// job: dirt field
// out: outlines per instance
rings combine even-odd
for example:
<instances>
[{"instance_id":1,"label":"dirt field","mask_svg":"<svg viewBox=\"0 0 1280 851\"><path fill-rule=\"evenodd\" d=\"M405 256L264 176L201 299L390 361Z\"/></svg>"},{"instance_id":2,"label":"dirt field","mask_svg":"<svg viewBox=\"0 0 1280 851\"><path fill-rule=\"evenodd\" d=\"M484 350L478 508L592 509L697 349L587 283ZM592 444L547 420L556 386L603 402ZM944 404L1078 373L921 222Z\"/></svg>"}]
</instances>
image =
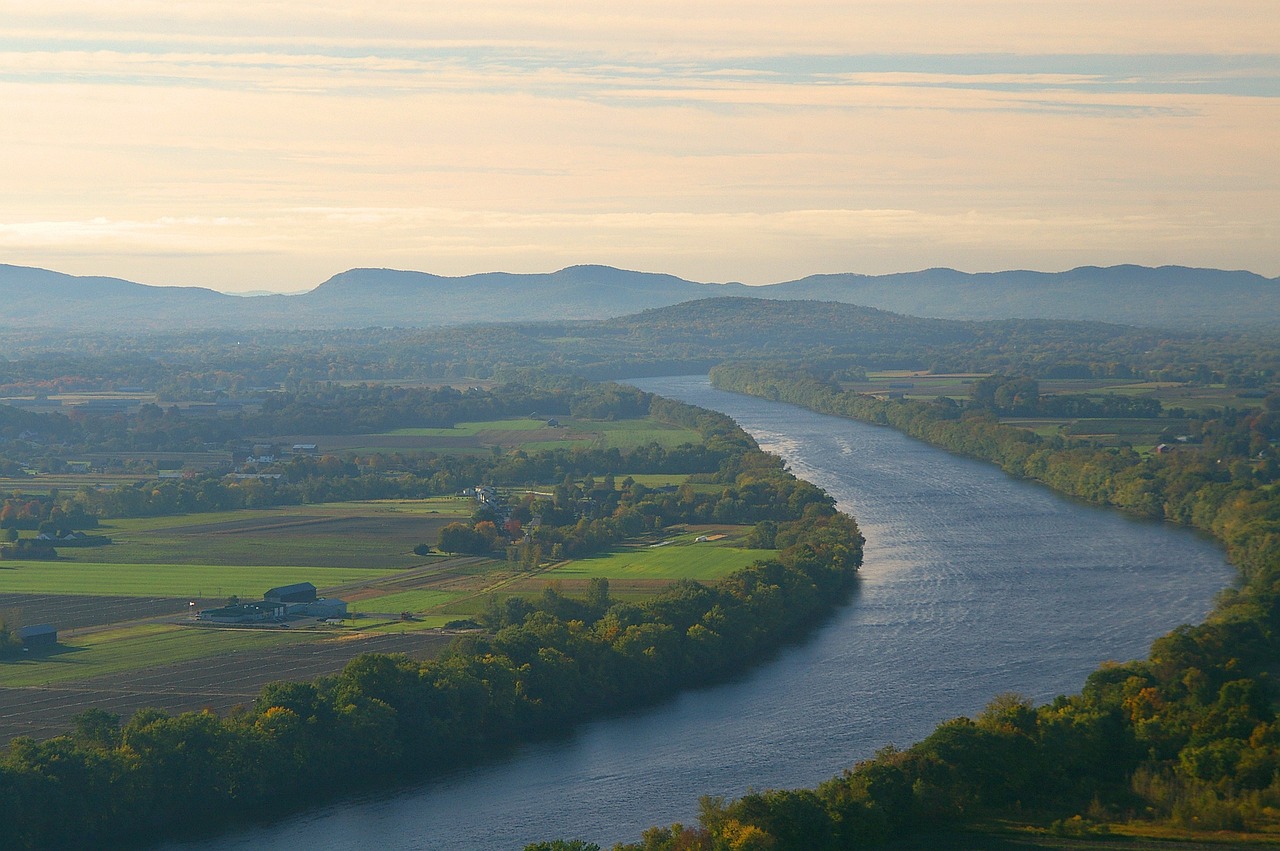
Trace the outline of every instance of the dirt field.
<instances>
[{"instance_id":1,"label":"dirt field","mask_svg":"<svg viewBox=\"0 0 1280 851\"><path fill-rule=\"evenodd\" d=\"M187 614L192 600L185 598L153 597L111 597L76 595L36 594L0 594L0 613L13 614L20 625L55 624L63 637L73 630L159 616L181 616ZM223 600L195 600L198 609L219 606Z\"/></svg>"},{"instance_id":2,"label":"dirt field","mask_svg":"<svg viewBox=\"0 0 1280 851\"><path fill-rule=\"evenodd\" d=\"M433 631L395 634L348 635L277 647L240 656L235 654L137 670L123 678L115 675L44 687L0 688L0 742L19 735L45 738L69 731L72 717L92 706L122 715L126 719L140 708L155 707L174 713L208 708L222 713L237 705L250 704L266 683L283 680L301 681L336 672L357 655L368 652L404 653L420 660L435 655L452 640L452 636Z\"/></svg>"}]
</instances>

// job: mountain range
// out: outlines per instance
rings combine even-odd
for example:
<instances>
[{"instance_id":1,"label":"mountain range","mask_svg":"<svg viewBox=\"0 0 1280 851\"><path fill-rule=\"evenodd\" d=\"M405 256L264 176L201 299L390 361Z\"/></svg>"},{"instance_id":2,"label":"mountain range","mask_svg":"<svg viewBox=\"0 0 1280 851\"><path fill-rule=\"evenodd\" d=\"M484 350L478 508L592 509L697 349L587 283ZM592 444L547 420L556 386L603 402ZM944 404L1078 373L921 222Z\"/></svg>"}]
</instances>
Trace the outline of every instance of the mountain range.
<instances>
[{"instance_id":1,"label":"mountain range","mask_svg":"<svg viewBox=\"0 0 1280 851\"><path fill-rule=\"evenodd\" d=\"M1247 272L1167 266L1156 268L1136 266L1082 267L1059 273L1016 271L971 274L945 268L884 275L832 274L759 286L691 282L674 276L583 264L544 274L486 273L452 278L414 271L362 268L339 273L308 292L294 295L239 296L196 287L151 286L108 277L78 277L42 269L0 264L0 328L137 331L211 329L422 327L459 324L608 318L715 296L844 302L915 316L944 319L1066 319L1197 330L1275 328L1280 322L1280 280Z\"/></svg>"}]
</instances>

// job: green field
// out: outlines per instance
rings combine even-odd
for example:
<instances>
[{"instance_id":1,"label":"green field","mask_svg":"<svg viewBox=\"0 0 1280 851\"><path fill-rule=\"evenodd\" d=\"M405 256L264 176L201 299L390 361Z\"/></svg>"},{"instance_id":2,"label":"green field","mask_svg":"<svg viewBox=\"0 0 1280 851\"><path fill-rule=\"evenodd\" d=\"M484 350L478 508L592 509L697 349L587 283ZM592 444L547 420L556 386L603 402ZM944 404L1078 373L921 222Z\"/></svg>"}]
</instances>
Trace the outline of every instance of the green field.
<instances>
[{"instance_id":1,"label":"green field","mask_svg":"<svg viewBox=\"0 0 1280 851\"><path fill-rule=\"evenodd\" d=\"M147 666L160 665L317 639L320 635L315 633L257 630L214 630L196 629L170 624L145 624L94 632L81 636L61 637L59 652L37 659L0 663L0 686L11 687L33 686L88 678L93 676L125 672Z\"/></svg>"},{"instance_id":2,"label":"green field","mask_svg":"<svg viewBox=\"0 0 1280 851\"><path fill-rule=\"evenodd\" d=\"M595 443L606 448L630 449L656 442L665 448L674 448L685 443L700 444L702 439L696 431L678 426L647 419L641 420L625 420L602 422L572 422L576 426L594 431L599 435Z\"/></svg>"},{"instance_id":3,"label":"green field","mask_svg":"<svg viewBox=\"0 0 1280 851\"><path fill-rule=\"evenodd\" d=\"M756 561L773 557L777 554L771 550L747 549L729 546L717 546L717 542L693 543L694 535L684 535L667 546L624 549L611 553L575 560L549 570L543 575L549 580L598 578L621 579L677 580L681 579L712 580L723 577Z\"/></svg>"},{"instance_id":4,"label":"green field","mask_svg":"<svg viewBox=\"0 0 1280 851\"><path fill-rule=\"evenodd\" d=\"M15 561L0 562L0 593L55 594L100 596L177 597L224 597L234 595L247 599L260 599L264 591L271 587L308 581L320 588L340 584L374 579L387 575L387 570L351 568L337 569L291 566L195 564L171 564L69 563L57 561Z\"/></svg>"},{"instance_id":5,"label":"green field","mask_svg":"<svg viewBox=\"0 0 1280 851\"><path fill-rule=\"evenodd\" d=\"M389 431L384 434L399 436L428 436L445 437L474 436L485 431L532 431L546 428L547 421L543 419L520 418L514 419L460 423L451 428L402 428Z\"/></svg>"},{"instance_id":6,"label":"green field","mask_svg":"<svg viewBox=\"0 0 1280 851\"><path fill-rule=\"evenodd\" d=\"M602 421L557 417L558 426L548 426L546 418L518 418L457 423L453 428L400 428L372 434L340 435L314 434L273 437L274 442L310 442L321 446L324 452L340 454L366 454L383 452L457 454L519 449L530 451L579 447L594 447L627 449L655 442L669 448L685 443L699 443L701 438L696 431L650 419Z\"/></svg>"},{"instance_id":7,"label":"green field","mask_svg":"<svg viewBox=\"0 0 1280 851\"><path fill-rule=\"evenodd\" d=\"M463 595L457 592L434 590L415 590L388 594L378 597L361 600L349 603L348 611L356 613L372 612L385 613L396 613L404 611L421 612L443 606Z\"/></svg>"},{"instance_id":8,"label":"green field","mask_svg":"<svg viewBox=\"0 0 1280 851\"><path fill-rule=\"evenodd\" d=\"M688 480L689 476L685 474L624 474L615 476L616 483L620 487L623 480L629 477L634 481L650 488L659 488L669 486L679 486Z\"/></svg>"},{"instance_id":9,"label":"green field","mask_svg":"<svg viewBox=\"0 0 1280 851\"><path fill-rule=\"evenodd\" d=\"M434 499L338 503L179 516L106 521L98 531L112 538L113 544L103 547L58 549L61 558L79 563L112 563L127 564L168 563L390 569L411 567L425 560L411 551L419 543L434 543L440 527L452 520L469 517L475 506L469 498L443 497Z\"/></svg>"}]
</instances>

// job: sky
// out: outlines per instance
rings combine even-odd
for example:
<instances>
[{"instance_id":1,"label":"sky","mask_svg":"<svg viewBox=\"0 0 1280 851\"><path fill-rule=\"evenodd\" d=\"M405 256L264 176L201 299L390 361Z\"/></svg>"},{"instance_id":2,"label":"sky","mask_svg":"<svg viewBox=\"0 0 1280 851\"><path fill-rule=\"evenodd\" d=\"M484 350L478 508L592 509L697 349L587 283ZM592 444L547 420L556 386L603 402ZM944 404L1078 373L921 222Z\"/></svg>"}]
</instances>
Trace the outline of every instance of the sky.
<instances>
[{"instance_id":1,"label":"sky","mask_svg":"<svg viewBox=\"0 0 1280 851\"><path fill-rule=\"evenodd\" d=\"M846 0L644 2L480 0L350 3L333 0L0 1L0 262L165 285L199 285L228 292L307 290L348 267L373 266L456 275L489 271L544 272L580 263L598 263L707 281L773 282L830 272L883 273L944 266L970 271L1119 264L1206 266L1280 275L1280 14L1274 0Z\"/></svg>"}]
</instances>

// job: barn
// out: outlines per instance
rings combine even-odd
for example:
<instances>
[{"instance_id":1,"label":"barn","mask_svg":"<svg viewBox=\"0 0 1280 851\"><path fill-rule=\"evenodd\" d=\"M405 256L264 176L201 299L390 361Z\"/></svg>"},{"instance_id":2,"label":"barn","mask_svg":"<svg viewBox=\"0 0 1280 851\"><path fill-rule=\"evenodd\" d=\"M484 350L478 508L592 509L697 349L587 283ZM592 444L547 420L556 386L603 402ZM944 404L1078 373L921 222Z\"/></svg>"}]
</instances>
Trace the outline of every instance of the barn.
<instances>
[{"instance_id":1,"label":"barn","mask_svg":"<svg viewBox=\"0 0 1280 851\"><path fill-rule=\"evenodd\" d=\"M296 603L309 603L317 600L317 589L310 581L270 589L264 593L264 601L289 604Z\"/></svg>"},{"instance_id":2,"label":"barn","mask_svg":"<svg viewBox=\"0 0 1280 851\"><path fill-rule=\"evenodd\" d=\"M17 633L23 644L24 649L31 650L54 648L57 644L57 629L51 624L40 624L20 628Z\"/></svg>"}]
</instances>

